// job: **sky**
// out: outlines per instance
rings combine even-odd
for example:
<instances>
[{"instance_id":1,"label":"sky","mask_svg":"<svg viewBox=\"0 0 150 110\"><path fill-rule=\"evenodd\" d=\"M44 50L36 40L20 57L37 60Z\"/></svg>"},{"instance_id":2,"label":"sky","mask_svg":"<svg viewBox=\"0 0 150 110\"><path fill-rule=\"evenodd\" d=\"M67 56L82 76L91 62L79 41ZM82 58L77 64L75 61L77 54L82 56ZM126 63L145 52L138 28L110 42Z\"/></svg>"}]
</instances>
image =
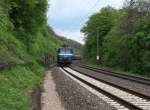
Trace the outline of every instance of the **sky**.
<instances>
[{"instance_id":1,"label":"sky","mask_svg":"<svg viewBox=\"0 0 150 110\"><path fill-rule=\"evenodd\" d=\"M102 8L109 5L117 9L121 8L124 0L48 0L49 4L49 6L47 14L48 19L48 23L54 30L57 34L79 42L83 44L84 44L84 34L80 32L81 29L85 24L89 17L93 14L97 12Z\"/></svg>"}]
</instances>

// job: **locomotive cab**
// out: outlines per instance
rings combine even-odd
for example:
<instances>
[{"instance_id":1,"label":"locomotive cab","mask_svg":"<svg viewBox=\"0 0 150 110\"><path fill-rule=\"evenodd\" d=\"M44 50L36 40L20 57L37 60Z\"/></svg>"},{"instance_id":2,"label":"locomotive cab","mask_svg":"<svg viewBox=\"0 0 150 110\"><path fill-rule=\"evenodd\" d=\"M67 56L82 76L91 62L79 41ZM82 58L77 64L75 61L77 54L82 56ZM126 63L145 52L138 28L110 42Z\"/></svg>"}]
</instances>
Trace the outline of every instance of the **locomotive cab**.
<instances>
[{"instance_id":1,"label":"locomotive cab","mask_svg":"<svg viewBox=\"0 0 150 110\"><path fill-rule=\"evenodd\" d=\"M63 48L59 48L57 52L57 64L60 65L68 65L72 64L73 56L73 49L69 47L61 47Z\"/></svg>"}]
</instances>

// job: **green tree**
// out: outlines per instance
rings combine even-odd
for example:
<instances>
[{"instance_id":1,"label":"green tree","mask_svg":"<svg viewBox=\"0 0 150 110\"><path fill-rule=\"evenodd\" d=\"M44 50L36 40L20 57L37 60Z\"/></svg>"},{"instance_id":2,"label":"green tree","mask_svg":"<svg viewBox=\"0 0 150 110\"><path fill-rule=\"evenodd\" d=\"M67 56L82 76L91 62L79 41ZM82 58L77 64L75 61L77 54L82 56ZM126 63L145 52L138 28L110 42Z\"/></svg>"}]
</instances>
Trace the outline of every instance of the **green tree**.
<instances>
[{"instance_id":1,"label":"green tree","mask_svg":"<svg viewBox=\"0 0 150 110\"><path fill-rule=\"evenodd\" d=\"M82 30L85 34L87 36L85 40L86 42L84 48L83 56L86 61L90 61L94 63L96 62L94 56L96 56L96 31L99 32L100 37L99 41L100 47L100 53L102 65L112 67L118 68L127 71L131 71L135 73L149 73L150 71L150 18L150 1L144 0L129 0L123 8L119 10L113 10L112 8L108 7L107 7L103 9L98 13L90 17L90 19Z\"/></svg>"},{"instance_id":2,"label":"green tree","mask_svg":"<svg viewBox=\"0 0 150 110\"><path fill-rule=\"evenodd\" d=\"M86 55L83 56L86 56L88 60L88 58L92 58L92 62L94 62L96 59L96 49L97 37L98 34L99 38L99 42L100 52L100 56L102 56L102 43L103 45L104 38L111 29L113 27L115 20L117 16L117 14L116 10L108 6L108 7L101 9L101 11L100 12L95 14L91 16L89 20L86 24L81 31L85 33L86 37L85 39L86 43L85 45L84 52L82 52L86 54L88 51L88 54Z\"/></svg>"},{"instance_id":3,"label":"green tree","mask_svg":"<svg viewBox=\"0 0 150 110\"><path fill-rule=\"evenodd\" d=\"M46 29L46 16L47 4L47 0L10 0L11 8L10 6L9 15L11 20L14 26L14 32L16 35L16 37L26 45L27 45L28 50L30 48L32 43L36 40L36 33L37 33L42 30ZM19 34L18 32L19 30Z\"/></svg>"}]
</instances>

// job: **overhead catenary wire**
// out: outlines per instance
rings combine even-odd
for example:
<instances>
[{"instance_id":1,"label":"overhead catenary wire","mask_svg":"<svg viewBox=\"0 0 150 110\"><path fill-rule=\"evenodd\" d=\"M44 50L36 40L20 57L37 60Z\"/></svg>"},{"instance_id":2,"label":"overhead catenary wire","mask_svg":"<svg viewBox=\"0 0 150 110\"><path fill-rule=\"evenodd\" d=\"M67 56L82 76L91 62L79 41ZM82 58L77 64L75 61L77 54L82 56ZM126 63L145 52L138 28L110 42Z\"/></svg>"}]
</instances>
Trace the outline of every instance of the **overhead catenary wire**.
<instances>
[{"instance_id":1,"label":"overhead catenary wire","mask_svg":"<svg viewBox=\"0 0 150 110\"><path fill-rule=\"evenodd\" d=\"M90 15L93 10L97 5L99 1L100 0L96 0L96 3L95 1L94 6L93 4L91 8L89 8L89 10L80 21L80 23L79 24L83 22L85 17L89 15L89 13Z\"/></svg>"},{"instance_id":2,"label":"overhead catenary wire","mask_svg":"<svg viewBox=\"0 0 150 110\"><path fill-rule=\"evenodd\" d=\"M100 0L96 0L96 2L88 9L87 13L84 14L78 23L78 25L81 25L85 20L86 22L86 17L88 17L92 12L97 5L99 1ZM84 6L83 10L85 8Z\"/></svg>"}]
</instances>

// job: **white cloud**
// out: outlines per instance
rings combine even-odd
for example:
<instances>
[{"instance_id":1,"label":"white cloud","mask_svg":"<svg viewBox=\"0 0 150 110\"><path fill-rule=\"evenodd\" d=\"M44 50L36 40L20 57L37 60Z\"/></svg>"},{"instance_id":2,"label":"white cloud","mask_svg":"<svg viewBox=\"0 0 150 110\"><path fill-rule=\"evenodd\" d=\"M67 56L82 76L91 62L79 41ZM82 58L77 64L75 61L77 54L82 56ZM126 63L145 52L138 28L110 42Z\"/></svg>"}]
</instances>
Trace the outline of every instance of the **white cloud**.
<instances>
[{"instance_id":1,"label":"white cloud","mask_svg":"<svg viewBox=\"0 0 150 110\"><path fill-rule=\"evenodd\" d=\"M69 31L61 30L56 29L55 31L58 35L63 36L64 36L69 39L72 39L80 43L84 44L84 37L83 33L79 32L79 30L75 30L71 31L67 30Z\"/></svg>"},{"instance_id":2,"label":"white cloud","mask_svg":"<svg viewBox=\"0 0 150 110\"><path fill-rule=\"evenodd\" d=\"M81 29L83 25L90 15L98 11L103 7L109 5L113 7L118 9L119 8L122 6L124 0L49 0L50 7L47 12L48 20L49 25L52 25L55 31L63 36L65 36L69 37L69 38L83 43L82 38L83 40L83 35L84 34L80 33L80 27Z\"/></svg>"},{"instance_id":3,"label":"white cloud","mask_svg":"<svg viewBox=\"0 0 150 110\"><path fill-rule=\"evenodd\" d=\"M110 5L116 8L118 8L122 6L123 0L49 0L50 7L48 11L48 17L51 17L53 19L65 19L79 17L83 16L90 13L90 14L94 12L99 10L101 8L105 6Z\"/></svg>"},{"instance_id":4,"label":"white cloud","mask_svg":"<svg viewBox=\"0 0 150 110\"><path fill-rule=\"evenodd\" d=\"M48 15L52 18L55 19L60 19L71 18L78 17L79 15L83 15L82 14L87 12L88 7L90 7L91 2L95 1L97 0L50 0L50 7Z\"/></svg>"}]
</instances>

